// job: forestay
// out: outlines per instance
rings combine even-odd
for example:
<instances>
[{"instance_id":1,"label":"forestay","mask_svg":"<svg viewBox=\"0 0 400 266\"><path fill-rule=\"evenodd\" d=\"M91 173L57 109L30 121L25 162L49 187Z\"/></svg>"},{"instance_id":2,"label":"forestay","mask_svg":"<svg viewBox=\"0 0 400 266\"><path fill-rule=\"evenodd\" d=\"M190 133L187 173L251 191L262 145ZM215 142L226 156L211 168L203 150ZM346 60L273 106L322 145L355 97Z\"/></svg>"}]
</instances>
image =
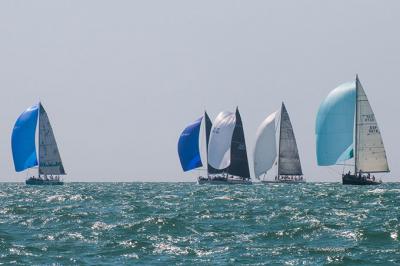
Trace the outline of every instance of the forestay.
<instances>
[{"instance_id":1,"label":"forestay","mask_svg":"<svg viewBox=\"0 0 400 266\"><path fill-rule=\"evenodd\" d=\"M296 141L291 122L288 113L284 104L282 102L280 125L280 134L278 170L278 175L303 175Z\"/></svg>"},{"instance_id":2,"label":"forestay","mask_svg":"<svg viewBox=\"0 0 400 266\"><path fill-rule=\"evenodd\" d=\"M57 145L50 122L47 114L45 110L41 104L39 104L40 108L39 113L39 174L48 175L65 175L65 173Z\"/></svg>"},{"instance_id":3,"label":"forestay","mask_svg":"<svg viewBox=\"0 0 400 266\"><path fill-rule=\"evenodd\" d=\"M208 152L208 161L209 165L215 169L219 170L226 169L230 164L230 152L232 137L235 126L235 114L231 112L226 111L219 113L214 122L212 127L209 141Z\"/></svg>"},{"instance_id":4,"label":"forestay","mask_svg":"<svg viewBox=\"0 0 400 266\"><path fill-rule=\"evenodd\" d=\"M364 90L357 77L357 121L356 162L356 172L388 172L389 170L385 149L379 128L374 114Z\"/></svg>"},{"instance_id":5,"label":"forestay","mask_svg":"<svg viewBox=\"0 0 400 266\"><path fill-rule=\"evenodd\" d=\"M273 165L276 160L277 153L276 144L276 135L277 125L276 119L278 112L278 110L267 117L262 123L259 127L256 134L256 142L254 150L254 170L256 178L258 178L272 168Z\"/></svg>"}]
</instances>

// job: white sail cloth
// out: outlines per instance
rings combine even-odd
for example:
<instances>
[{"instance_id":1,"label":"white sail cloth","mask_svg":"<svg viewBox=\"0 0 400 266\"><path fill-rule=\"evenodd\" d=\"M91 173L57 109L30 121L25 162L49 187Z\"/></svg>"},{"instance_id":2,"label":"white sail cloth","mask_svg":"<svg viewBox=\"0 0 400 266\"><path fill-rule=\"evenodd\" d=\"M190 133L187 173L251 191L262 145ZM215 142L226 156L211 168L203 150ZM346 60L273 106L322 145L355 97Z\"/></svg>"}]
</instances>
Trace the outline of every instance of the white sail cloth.
<instances>
[{"instance_id":1,"label":"white sail cloth","mask_svg":"<svg viewBox=\"0 0 400 266\"><path fill-rule=\"evenodd\" d=\"M208 162L213 168L218 169L223 169L227 168L230 164L230 150L233 132L235 127L236 119L234 113L226 111L219 113L214 122L211 131L208 148Z\"/></svg>"},{"instance_id":2,"label":"white sail cloth","mask_svg":"<svg viewBox=\"0 0 400 266\"><path fill-rule=\"evenodd\" d=\"M385 149L379 128L374 114L364 90L358 79L357 80L357 114L356 121L357 125L356 136L356 172L388 172L389 170Z\"/></svg>"},{"instance_id":3,"label":"white sail cloth","mask_svg":"<svg viewBox=\"0 0 400 266\"><path fill-rule=\"evenodd\" d=\"M276 134L277 126L276 119L278 112L278 110L267 117L262 123L259 127L256 134L256 142L253 155L254 159L254 167L255 177L258 178L272 168L277 156L276 139Z\"/></svg>"}]
</instances>

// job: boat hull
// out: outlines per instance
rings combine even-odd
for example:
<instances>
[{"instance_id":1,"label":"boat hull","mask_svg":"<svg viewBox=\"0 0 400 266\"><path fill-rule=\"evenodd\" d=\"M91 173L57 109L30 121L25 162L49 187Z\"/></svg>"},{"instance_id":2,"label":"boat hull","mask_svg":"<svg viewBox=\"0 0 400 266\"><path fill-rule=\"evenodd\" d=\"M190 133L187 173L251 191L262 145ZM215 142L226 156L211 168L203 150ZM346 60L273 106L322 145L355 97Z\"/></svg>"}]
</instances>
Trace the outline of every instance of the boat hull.
<instances>
[{"instance_id":1,"label":"boat hull","mask_svg":"<svg viewBox=\"0 0 400 266\"><path fill-rule=\"evenodd\" d=\"M382 181L377 181L369 179L363 178L357 177L359 176L348 174L346 174L342 176L342 181L343 185L378 185L382 184Z\"/></svg>"},{"instance_id":2,"label":"boat hull","mask_svg":"<svg viewBox=\"0 0 400 266\"><path fill-rule=\"evenodd\" d=\"M246 185L251 185L252 183L252 181L251 180L247 180L236 178L219 178L215 179L213 178L209 178L199 177L198 180L198 184L201 185L205 184L216 185L233 185L237 184Z\"/></svg>"},{"instance_id":3,"label":"boat hull","mask_svg":"<svg viewBox=\"0 0 400 266\"><path fill-rule=\"evenodd\" d=\"M64 183L63 181L57 180L51 180L33 179L29 179L25 181L26 185L63 185Z\"/></svg>"},{"instance_id":4,"label":"boat hull","mask_svg":"<svg viewBox=\"0 0 400 266\"><path fill-rule=\"evenodd\" d=\"M281 183L288 184L299 184L306 183L306 181L302 180L295 180L297 181L291 180L275 180L277 181L273 180L262 180L261 183L266 184L277 184Z\"/></svg>"}]
</instances>

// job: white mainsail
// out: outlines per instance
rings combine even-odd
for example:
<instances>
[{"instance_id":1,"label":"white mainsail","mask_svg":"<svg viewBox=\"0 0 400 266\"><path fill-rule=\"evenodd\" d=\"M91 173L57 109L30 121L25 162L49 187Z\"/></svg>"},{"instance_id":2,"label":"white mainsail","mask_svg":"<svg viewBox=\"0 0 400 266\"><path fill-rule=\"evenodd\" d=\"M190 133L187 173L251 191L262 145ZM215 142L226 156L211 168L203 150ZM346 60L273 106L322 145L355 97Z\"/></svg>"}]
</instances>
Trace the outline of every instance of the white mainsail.
<instances>
[{"instance_id":1,"label":"white mainsail","mask_svg":"<svg viewBox=\"0 0 400 266\"><path fill-rule=\"evenodd\" d=\"M364 90L360 82L357 77L356 82L357 95L356 136L356 152L355 156L356 160L356 172L389 172L389 169L382 137L374 114Z\"/></svg>"},{"instance_id":2,"label":"white mainsail","mask_svg":"<svg viewBox=\"0 0 400 266\"><path fill-rule=\"evenodd\" d=\"M48 175L64 175L65 173L64 169L58 149L57 145L50 122L47 114L45 110L40 103L39 120L39 174Z\"/></svg>"},{"instance_id":3,"label":"white mainsail","mask_svg":"<svg viewBox=\"0 0 400 266\"><path fill-rule=\"evenodd\" d=\"M282 102L281 112L280 127L279 148L278 175L303 175L298 151L298 150L296 141L292 125L290 120L289 115L284 104Z\"/></svg>"},{"instance_id":4,"label":"white mainsail","mask_svg":"<svg viewBox=\"0 0 400 266\"><path fill-rule=\"evenodd\" d=\"M223 169L227 168L230 164L230 150L232 137L235 126L236 121L235 114L231 112L225 111L220 113L216 118L212 126L209 142L208 149L208 164L217 169Z\"/></svg>"},{"instance_id":5,"label":"white mainsail","mask_svg":"<svg viewBox=\"0 0 400 266\"><path fill-rule=\"evenodd\" d=\"M258 178L272 168L277 156L276 141L276 134L277 126L276 119L278 110L267 117L258 128L256 136L256 142L254 150L254 170L256 178Z\"/></svg>"}]
</instances>

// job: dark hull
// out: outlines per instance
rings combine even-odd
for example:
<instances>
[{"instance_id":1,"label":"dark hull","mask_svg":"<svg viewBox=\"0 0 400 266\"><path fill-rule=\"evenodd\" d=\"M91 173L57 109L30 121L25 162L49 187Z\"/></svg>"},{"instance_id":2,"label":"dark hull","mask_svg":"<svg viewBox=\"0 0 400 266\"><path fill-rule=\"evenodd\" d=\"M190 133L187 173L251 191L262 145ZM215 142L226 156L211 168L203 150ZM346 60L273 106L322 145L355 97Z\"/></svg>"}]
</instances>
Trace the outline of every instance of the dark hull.
<instances>
[{"instance_id":1,"label":"dark hull","mask_svg":"<svg viewBox=\"0 0 400 266\"><path fill-rule=\"evenodd\" d=\"M49 180L33 179L29 179L27 180L26 181L26 185L63 185L64 183L64 182L57 180Z\"/></svg>"},{"instance_id":2,"label":"dark hull","mask_svg":"<svg viewBox=\"0 0 400 266\"><path fill-rule=\"evenodd\" d=\"M378 185L382 184L382 181L375 181L370 179L362 178L358 177L358 176L346 174L342 176L342 181L344 185Z\"/></svg>"},{"instance_id":3,"label":"dark hull","mask_svg":"<svg viewBox=\"0 0 400 266\"><path fill-rule=\"evenodd\" d=\"M290 184L299 184L306 183L306 181L304 180L262 180L261 183L266 184L277 184L281 183Z\"/></svg>"},{"instance_id":4,"label":"dark hull","mask_svg":"<svg viewBox=\"0 0 400 266\"><path fill-rule=\"evenodd\" d=\"M249 185L253 184L251 180L246 180L238 178L212 178L208 179L203 177L199 177L198 180L198 184L201 185L205 184L216 185L233 185L238 184Z\"/></svg>"}]
</instances>

